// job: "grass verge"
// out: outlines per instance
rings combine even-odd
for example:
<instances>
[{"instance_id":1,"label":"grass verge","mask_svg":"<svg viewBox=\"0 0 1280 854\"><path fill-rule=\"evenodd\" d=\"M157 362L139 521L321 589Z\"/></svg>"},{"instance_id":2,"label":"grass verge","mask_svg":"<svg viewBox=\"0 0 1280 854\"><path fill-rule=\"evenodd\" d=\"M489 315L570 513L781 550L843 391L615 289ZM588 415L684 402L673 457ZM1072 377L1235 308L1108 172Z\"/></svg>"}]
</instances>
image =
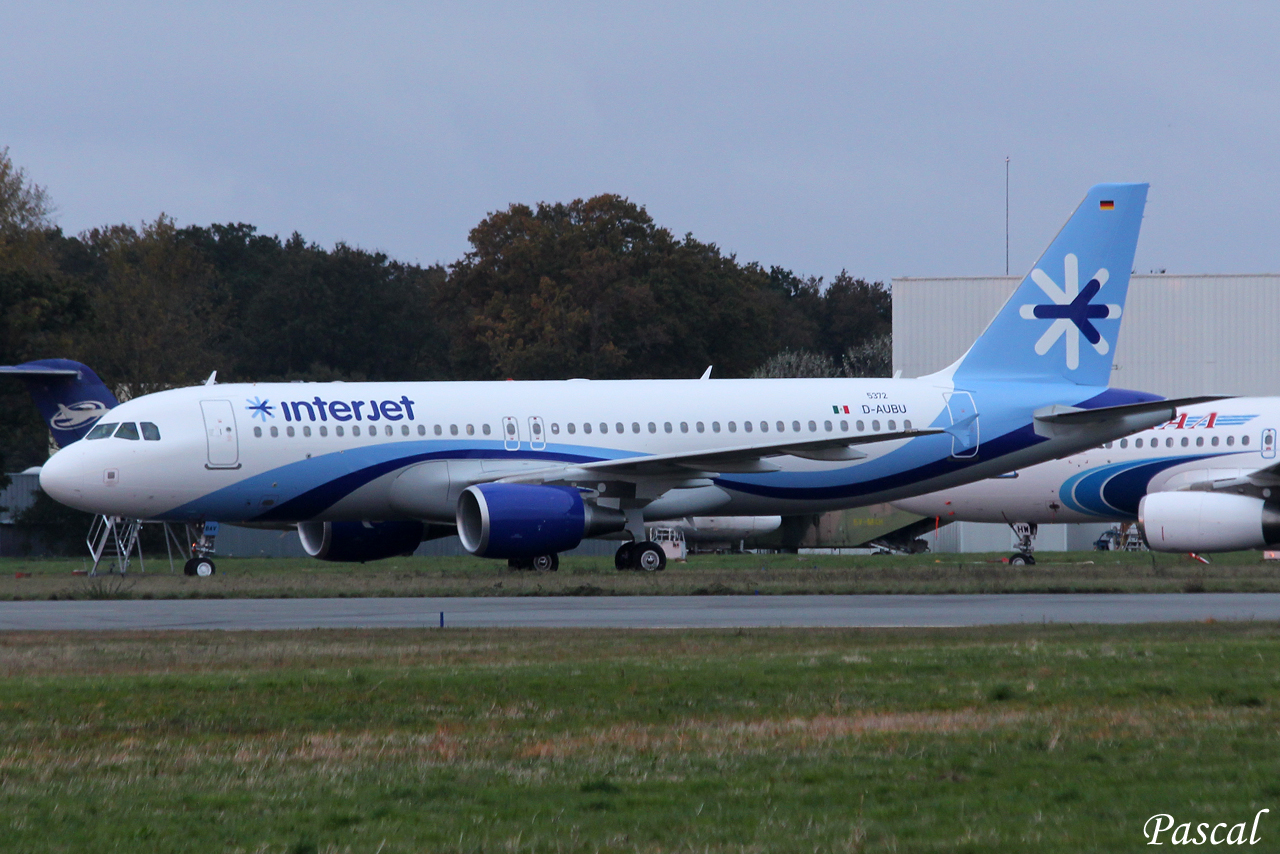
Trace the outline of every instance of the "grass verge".
<instances>
[{"instance_id":1,"label":"grass verge","mask_svg":"<svg viewBox=\"0 0 1280 854\"><path fill-rule=\"evenodd\" d=\"M214 577L200 580L170 573L166 560L148 559L145 572L132 571L126 579L115 576L88 578L71 574L85 568L85 560L0 559L0 600L72 598L242 598L385 596L490 596L905 593L1147 592L1280 592L1280 567L1253 551L1215 556L1208 566L1177 554L1083 552L1046 554L1036 566L1016 567L1000 562L1000 555L848 556L809 555L770 555L694 556L686 563L673 563L662 573L617 572L608 557L564 557L558 573L509 571L504 562L463 557L398 558L366 564L332 564L306 559L221 558Z\"/></svg>"},{"instance_id":2,"label":"grass verge","mask_svg":"<svg viewBox=\"0 0 1280 854\"><path fill-rule=\"evenodd\" d=\"M1280 758L1275 749L1280 693L1280 627L1266 623L1181 626L809 631L774 630L633 632L496 630L110 634L46 633L0 635L0 849L19 851L116 850L311 852L508 851L1017 851L1058 852L1137 850L1146 818L1164 811L1183 821L1243 822L1265 807L1260 846L1280 843Z\"/></svg>"}]
</instances>

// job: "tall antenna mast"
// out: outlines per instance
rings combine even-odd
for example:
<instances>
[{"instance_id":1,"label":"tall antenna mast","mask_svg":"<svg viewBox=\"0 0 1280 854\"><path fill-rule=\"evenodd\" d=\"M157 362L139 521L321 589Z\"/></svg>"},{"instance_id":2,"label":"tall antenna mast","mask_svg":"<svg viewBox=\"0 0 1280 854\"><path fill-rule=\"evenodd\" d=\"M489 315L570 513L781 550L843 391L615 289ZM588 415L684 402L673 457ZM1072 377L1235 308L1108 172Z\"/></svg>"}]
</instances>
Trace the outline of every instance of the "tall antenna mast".
<instances>
[{"instance_id":1,"label":"tall antenna mast","mask_svg":"<svg viewBox=\"0 0 1280 854\"><path fill-rule=\"evenodd\" d=\"M1005 160L1006 168L1006 190L1005 207L1006 219L1005 226L1006 248L1006 268L1005 275L1009 276L1009 165L1010 159L1007 155Z\"/></svg>"}]
</instances>

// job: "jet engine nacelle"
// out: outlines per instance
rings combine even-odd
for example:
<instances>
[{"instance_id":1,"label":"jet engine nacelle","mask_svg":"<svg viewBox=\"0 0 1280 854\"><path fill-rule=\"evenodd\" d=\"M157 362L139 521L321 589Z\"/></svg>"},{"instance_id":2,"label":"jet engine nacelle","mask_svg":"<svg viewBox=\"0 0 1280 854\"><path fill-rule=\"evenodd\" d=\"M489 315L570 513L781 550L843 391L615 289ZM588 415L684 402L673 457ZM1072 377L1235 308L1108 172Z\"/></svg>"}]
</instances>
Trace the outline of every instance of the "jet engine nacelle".
<instances>
[{"instance_id":1,"label":"jet engine nacelle","mask_svg":"<svg viewBox=\"0 0 1280 854\"><path fill-rule=\"evenodd\" d=\"M460 495L456 515L458 535L466 551L481 557L502 558L527 558L557 553L576 547L583 538L622 530L626 519L620 511L585 504L577 488L558 486L490 483L470 486Z\"/></svg>"},{"instance_id":2,"label":"jet engine nacelle","mask_svg":"<svg viewBox=\"0 0 1280 854\"><path fill-rule=\"evenodd\" d=\"M1139 525L1151 550L1170 552L1217 552L1263 548L1280 543L1280 506L1252 496L1200 491L1154 492L1143 497L1139 505Z\"/></svg>"},{"instance_id":3,"label":"jet engine nacelle","mask_svg":"<svg viewBox=\"0 0 1280 854\"><path fill-rule=\"evenodd\" d=\"M307 554L316 559L339 562L363 562L412 553L423 540L426 529L422 522L412 521L358 522L350 521L299 523L298 530L300 541Z\"/></svg>"}]
</instances>

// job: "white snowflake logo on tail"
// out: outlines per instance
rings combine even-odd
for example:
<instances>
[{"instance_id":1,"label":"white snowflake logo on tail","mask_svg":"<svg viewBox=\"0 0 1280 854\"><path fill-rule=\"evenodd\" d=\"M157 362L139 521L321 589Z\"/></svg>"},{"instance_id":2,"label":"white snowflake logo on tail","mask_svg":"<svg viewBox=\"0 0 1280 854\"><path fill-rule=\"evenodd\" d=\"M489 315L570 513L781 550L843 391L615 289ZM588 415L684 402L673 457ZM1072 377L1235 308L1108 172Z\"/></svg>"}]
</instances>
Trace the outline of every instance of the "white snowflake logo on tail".
<instances>
[{"instance_id":1,"label":"white snowflake logo on tail","mask_svg":"<svg viewBox=\"0 0 1280 854\"><path fill-rule=\"evenodd\" d=\"M1020 306L1020 316L1025 319L1049 319L1053 321L1038 340L1034 348L1037 355L1045 355L1061 337L1065 339L1066 367L1073 370L1079 367L1079 341L1082 334L1101 356L1109 353L1109 344L1093 324L1094 320L1120 318L1123 308L1116 304L1092 304L1091 300L1108 281L1109 273L1105 268L1100 268L1087 283L1082 291L1079 287L1078 258L1069 252L1065 257L1063 287L1059 287L1045 272L1038 268L1032 271L1031 278L1051 300L1051 304L1034 305L1028 304Z\"/></svg>"}]
</instances>

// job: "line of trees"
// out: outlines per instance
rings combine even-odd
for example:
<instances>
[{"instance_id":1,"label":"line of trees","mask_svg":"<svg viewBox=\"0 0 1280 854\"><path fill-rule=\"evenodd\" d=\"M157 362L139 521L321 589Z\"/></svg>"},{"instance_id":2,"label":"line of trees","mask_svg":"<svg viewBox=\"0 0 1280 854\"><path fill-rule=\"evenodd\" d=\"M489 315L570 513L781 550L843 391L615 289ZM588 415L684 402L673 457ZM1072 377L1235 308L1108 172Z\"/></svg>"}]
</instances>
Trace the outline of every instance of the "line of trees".
<instances>
[{"instance_id":1,"label":"line of trees","mask_svg":"<svg viewBox=\"0 0 1280 854\"><path fill-rule=\"evenodd\" d=\"M216 369L220 380L351 380L695 377L712 364L717 376L795 375L795 354L829 375L887 374L891 302L886 288L840 272L831 282L743 261L687 234L682 239L656 224L640 204L609 194L567 203L514 204L487 217L470 232L470 252L449 266L407 264L343 243L326 250L295 233L284 241L243 223L180 227L164 214L141 226L111 225L68 236L57 227L48 195L0 149L0 365L56 355L84 361L126 396L201 381ZM47 435L19 383L0 383L0 472L40 463L47 453Z\"/></svg>"}]
</instances>

